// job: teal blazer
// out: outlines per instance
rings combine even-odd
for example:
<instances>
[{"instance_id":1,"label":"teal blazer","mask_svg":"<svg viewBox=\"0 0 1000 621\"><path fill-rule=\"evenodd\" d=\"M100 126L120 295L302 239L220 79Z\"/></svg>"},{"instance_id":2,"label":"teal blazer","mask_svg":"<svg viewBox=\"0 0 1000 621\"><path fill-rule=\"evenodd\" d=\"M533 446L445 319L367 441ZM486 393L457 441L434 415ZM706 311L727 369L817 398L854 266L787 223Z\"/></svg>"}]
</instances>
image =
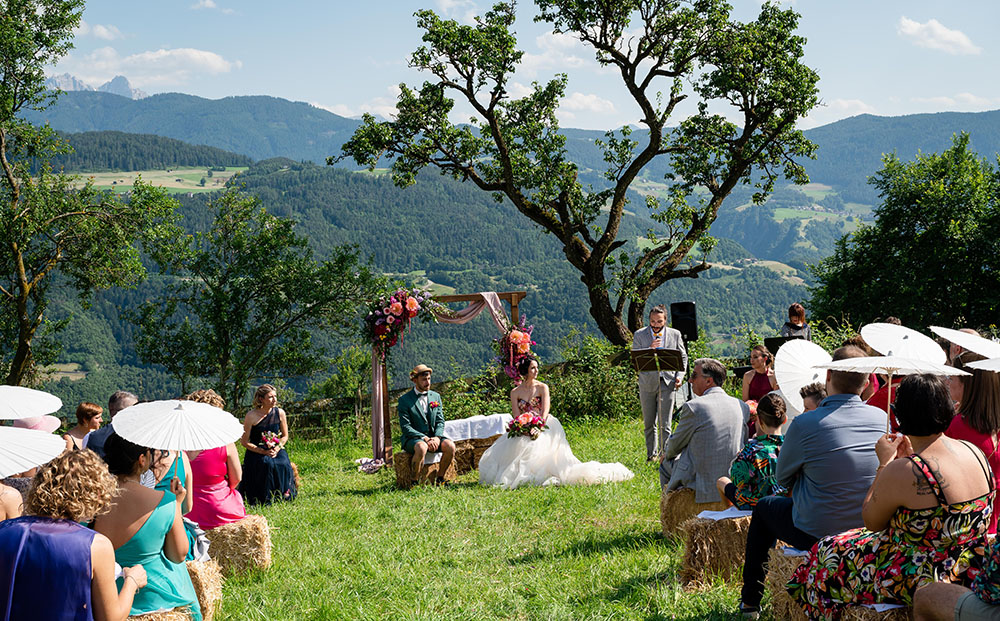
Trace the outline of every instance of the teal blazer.
<instances>
[{"instance_id":1,"label":"teal blazer","mask_svg":"<svg viewBox=\"0 0 1000 621\"><path fill-rule=\"evenodd\" d=\"M418 403L418 396L414 390L410 390L400 397L397 404L397 411L400 425L402 445L406 447L409 442L421 441L423 437L434 437L445 438L444 431L445 423L440 395L432 390L428 390L428 404L436 402L437 406L428 408L426 415Z\"/></svg>"}]
</instances>

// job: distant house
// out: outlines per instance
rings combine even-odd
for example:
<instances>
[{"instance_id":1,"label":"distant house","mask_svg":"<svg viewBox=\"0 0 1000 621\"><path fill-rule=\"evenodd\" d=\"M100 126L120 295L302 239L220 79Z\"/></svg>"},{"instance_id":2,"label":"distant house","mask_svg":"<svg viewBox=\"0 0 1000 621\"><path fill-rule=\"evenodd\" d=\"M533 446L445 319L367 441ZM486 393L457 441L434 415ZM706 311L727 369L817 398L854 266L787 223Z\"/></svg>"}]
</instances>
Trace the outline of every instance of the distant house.
<instances>
[{"instance_id":1,"label":"distant house","mask_svg":"<svg viewBox=\"0 0 1000 621\"><path fill-rule=\"evenodd\" d=\"M175 182L183 183L183 179L179 178L177 178L176 177Z\"/></svg>"}]
</instances>

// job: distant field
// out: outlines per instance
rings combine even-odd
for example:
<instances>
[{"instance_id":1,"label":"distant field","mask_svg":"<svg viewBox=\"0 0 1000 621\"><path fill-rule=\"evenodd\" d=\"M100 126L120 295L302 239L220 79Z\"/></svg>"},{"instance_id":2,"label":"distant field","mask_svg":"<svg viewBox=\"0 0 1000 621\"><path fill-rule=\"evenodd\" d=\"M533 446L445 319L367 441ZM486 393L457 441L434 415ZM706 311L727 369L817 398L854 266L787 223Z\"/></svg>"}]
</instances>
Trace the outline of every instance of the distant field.
<instances>
[{"instance_id":1,"label":"distant field","mask_svg":"<svg viewBox=\"0 0 1000 621\"><path fill-rule=\"evenodd\" d=\"M817 201L822 199L831 194L835 193L832 187L824 184L816 183L811 183L798 187L798 189L812 199Z\"/></svg>"},{"instance_id":2,"label":"distant field","mask_svg":"<svg viewBox=\"0 0 1000 621\"><path fill-rule=\"evenodd\" d=\"M114 191L119 193L128 191L137 177L141 177L143 182L167 189L170 193L207 192L222 189L231 177L246 170L248 167L229 167L224 171L213 171L211 178L207 174L207 167L180 167L174 169L119 172L79 173L83 179L93 179L95 187ZM207 181L204 187L199 184L202 177Z\"/></svg>"},{"instance_id":3,"label":"distant field","mask_svg":"<svg viewBox=\"0 0 1000 621\"><path fill-rule=\"evenodd\" d=\"M50 380L55 381L66 378L72 381L83 379L86 377L87 373L81 370L80 364L75 363L62 363L55 364L45 368L43 372Z\"/></svg>"},{"instance_id":4,"label":"distant field","mask_svg":"<svg viewBox=\"0 0 1000 621\"><path fill-rule=\"evenodd\" d=\"M775 208L774 220L780 222L789 219L797 219L810 220L814 219L829 220L837 220L844 219L843 215L826 212L803 209L783 208Z\"/></svg>"}]
</instances>

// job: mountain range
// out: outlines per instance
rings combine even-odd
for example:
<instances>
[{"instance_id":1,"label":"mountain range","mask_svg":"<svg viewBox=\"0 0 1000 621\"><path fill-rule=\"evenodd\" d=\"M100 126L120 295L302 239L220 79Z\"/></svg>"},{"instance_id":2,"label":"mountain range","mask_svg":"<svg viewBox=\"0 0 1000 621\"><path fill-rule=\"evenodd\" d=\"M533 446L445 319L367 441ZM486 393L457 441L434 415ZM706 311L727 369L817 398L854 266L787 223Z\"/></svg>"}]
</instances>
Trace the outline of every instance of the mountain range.
<instances>
[{"instance_id":1,"label":"mountain range","mask_svg":"<svg viewBox=\"0 0 1000 621\"><path fill-rule=\"evenodd\" d=\"M52 90L60 90L65 92L78 91L93 91L110 93L134 100L142 99L150 96L143 91L133 88L126 77L119 75L101 85L96 88L69 74L65 73L49 77L45 83L46 87Z\"/></svg>"}]
</instances>

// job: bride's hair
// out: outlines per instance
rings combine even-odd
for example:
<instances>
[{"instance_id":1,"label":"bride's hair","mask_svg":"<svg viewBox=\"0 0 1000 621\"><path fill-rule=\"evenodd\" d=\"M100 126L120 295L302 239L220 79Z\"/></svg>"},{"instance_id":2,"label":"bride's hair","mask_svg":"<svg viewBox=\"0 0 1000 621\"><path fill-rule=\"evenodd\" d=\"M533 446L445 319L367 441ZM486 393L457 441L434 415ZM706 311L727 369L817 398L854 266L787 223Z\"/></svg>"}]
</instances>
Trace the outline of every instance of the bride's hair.
<instances>
[{"instance_id":1,"label":"bride's hair","mask_svg":"<svg viewBox=\"0 0 1000 621\"><path fill-rule=\"evenodd\" d=\"M530 357L525 357L518 362L517 369L518 372L521 377L525 377L528 373L530 369L531 363L537 363L537 359Z\"/></svg>"}]
</instances>

